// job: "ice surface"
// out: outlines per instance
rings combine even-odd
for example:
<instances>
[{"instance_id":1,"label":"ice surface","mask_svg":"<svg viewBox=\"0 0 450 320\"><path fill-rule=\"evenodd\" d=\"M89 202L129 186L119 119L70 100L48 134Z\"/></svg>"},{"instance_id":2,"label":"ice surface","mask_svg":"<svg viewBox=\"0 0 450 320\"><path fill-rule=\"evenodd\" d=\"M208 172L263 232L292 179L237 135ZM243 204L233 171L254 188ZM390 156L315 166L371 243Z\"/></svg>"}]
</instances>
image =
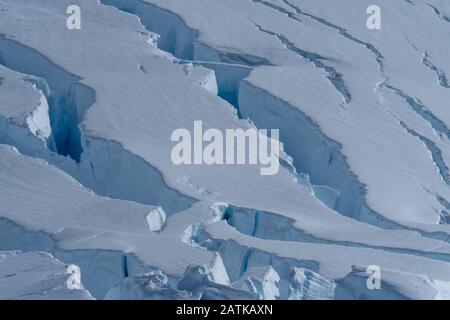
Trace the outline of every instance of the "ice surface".
<instances>
[{"instance_id":1,"label":"ice surface","mask_svg":"<svg viewBox=\"0 0 450 320\"><path fill-rule=\"evenodd\" d=\"M122 282L111 289L104 298L107 300L168 300L195 299L196 297L191 295L186 291L180 291L169 287L167 276L160 271L158 271L129 277L125 278Z\"/></svg>"},{"instance_id":2,"label":"ice surface","mask_svg":"<svg viewBox=\"0 0 450 320\"><path fill-rule=\"evenodd\" d=\"M148 226L150 231L161 231L163 227L166 220L166 215L162 208L160 207L159 207L152 210L147 214L146 218Z\"/></svg>"},{"instance_id":3,"label":"ice surface","mask_svg":"<svg viewBox=\"0 0 450 320\"><path fill-rule=\"evenodd\" d=\"M148 213L154 210L161 213L160 208L121 200L117 200L101 197L86 189L65 173L41 160L22 155L11 147L0 145L0 161L2 170L0 170L0 188L2 192L0 247L3 250L19 247L24 250L32 250L36 249L50 251L59 257L82 265L89 263L93 265L92 278L87 275L86 287L97 296L104 294L108 288L123 278L124 274L133 272L122 269L132 269L133 261L122 266L123 254L136 255L139 261L136 265L136 271L145 269L142 264L156 268L163 268L171 276L183 275L186 266L193 263L211 265L211 269L220 272L215 255L204 250L186 245L181 239L187 226L196 222L195 217L205 215L202 220L207 222L207 215L213 215L209 208L211 204L201 203L168 221L164 232L159 234L150 230L147 221ZM106 260L112 277L101 280L95 273L95 269ZM105 250L114 250L107 259L100 254ZM72 250L91 250L94 256L90 258L90 253L81 251L71 254ZM17 229L10 222L23 226L25 230ZM37 231L43 232L49 236L40 235Z\"/></svg>"},{"instance_id":4,"label":"ice surface","mask_svg":"<svg viewBox=\"0 0 450 320\"><path fill-rule=\"evenodd\" d=\"M195 5L181 4L177 1L145 0L182 17L189 28L199 31L193 50L193 57L200 56L205 46L213 50L220 61L233 57L256 57L278 67L253 68L250 78L241 83L239 109L242 116L251 118L258 127L279 127L287 150L294 160L297 170L309 173L314 184L325 185L339 189L341 193L335 207L341 213L377 224L390 222L436 224L443 206L437 201L436 194L449 198L447 163L449 159L448 112L442 107L450 94L442 79L448 65L448 47L440 41L438 45L425 34L448 37L448 30L445 19L439 19L432 8L437 6L441 14L447 10L447 4L417 1L414 6L405 1L383 3L383 28L375 33L365 27L365 12L371 1L349 1L342 7L328 0L314 2L295 0L271 1L195 1ZM352 98L342 105L342 94L329 79L327 66L342 76L343 84ZM217 18L218 22L211 25L208 20L202 19L202 14ZM417 20L425 20L426 28L418 31ZM302 131L298 126L305 126L307 121L312 131ZM298 116L282 118L289 112L294 113L299 110ZM404 32L399 32L397 27L399 19L403 24ZM229 19L218 18L228 12ZM366 212L374 210L376 218ZM145 9L139 9L141 16L145 15ZM108 1L120 5L120 0ZM323 148L315 148L319 143Z\"/></svg>"},{"instance_id":5,"label":"ice surface","mask_svg":"<svg viewBox=\"0 0 450 320\"><path fill-rule=\"evenodd\" d=\"M280 278L276 271L270 266L266 267L256 267L248 269L238 280L233 283L233 287L245 290L259 295L262 299L267 300L276 300L279 296L279 290L277 285L280 280Z\"/></svg>"},{"instance_id":6,"label":"ice surface","mask_svg":"<svg viewBox=\"0 0 450 320\"><path fill-rule=\"evenodd\" d=\"M324 278L318 274L310 270L302 268L296 268L294 267L291 272L292 276L290 285L289 290L289 300L306 300L329 299L333 299L334 295L335 288L335 284Z\"/></svg>"},{"instance_id":7,"label":"ice surface","mask_svg":"<svg viewBox=\"0 0 450 320\"><path fill-rule=\"evenodd\" d=\"M84 289L80 280L79 270L76 266L70 265L66 265L53 257L49 253L38 252L22 253L18 251L0 251L0 300L15 299L37 300L66 299L89 300L93 299L89 292Z\"/></svg>"},{"instance_id":8,"label":"ice surface","mask_svg":"<svg viewBox=\"0 0 450 320\"><path fill-rule=\"evenodd\" d=\"M443 282L434 280L425 275L411 274L388 269L383 271L383 281L380 290L369 290L366 285L367 279L367 271L356 268L344 278L338 281L335 292L336 295L342 299L412 299L420 300L435 299L448 299L448 295L449 289L448 282Z\"/></svg>"},{"instance_id":9,"label":"ice surface","mask_svg":"<svg viewBox=\"0 0 450 320\"><path fill-rule=\"evenodd\" d=\"M378 1L382 11L382 30L369 30L366 26L368 0L331 1L283 0L99 0L1 0L0 5L0 250L45 251L68 264L79 266L86 291L82 296L115 299L360 299L383 298L434 299L449 298L450 229L448 223L450 208L450 150L449 75L448 47L450 6L442 0ZM174 165L171 160L171 133L179 127L192 131L194 122L201 120L207 129L280 128L282 166L275 176L260 176L260 165L228 166ZM365 267L378 264L382 271L382 290L367 290ZM66 7L75 4L82 9L82 30L66 29ZM13 265L26 264L18 258L43 254L29 253L9 259ZM22 294L8 286L7 299ZM65 290L53 292L55 297L70 298ZM78 268L72 267L76 287Z\"/></svg>"}]
</instances>

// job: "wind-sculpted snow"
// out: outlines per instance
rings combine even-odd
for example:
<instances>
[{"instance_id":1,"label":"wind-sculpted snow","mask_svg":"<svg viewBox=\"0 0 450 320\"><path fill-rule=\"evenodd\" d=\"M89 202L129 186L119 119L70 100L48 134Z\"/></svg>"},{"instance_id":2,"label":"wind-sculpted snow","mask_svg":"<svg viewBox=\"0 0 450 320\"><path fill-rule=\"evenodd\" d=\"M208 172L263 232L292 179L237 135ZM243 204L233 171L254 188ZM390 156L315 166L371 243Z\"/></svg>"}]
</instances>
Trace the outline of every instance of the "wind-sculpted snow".
<instances>
[{"instance_id":1,"label":"wind-sculpted snow","mask_svg":"<svg viewBox=\"0 0 450 320\"><path fill-rule=\"evenodd\" d=\"M449 297L450 222L450 108L448 45L450 7L445 1L381 1L382 25L380 31L366 28L368 0L333 1L283 0L97 0L0 0L0 250L45 251L63 262L79 266L86 297L117 299L432 299ZM229 129L280 129L280 170L273 176L261 176L261 165L175 165L171 160L171 134L179 128L193 132L195 120L223 132ZM381 266L383 290L368 290L366 267ZM81 7L81 30L66 28L67 6L75 4ZM19 297L11 291L7 298Z\"/></svg>"},{"instance_id":2,"label":"wind-sculpted snow","mask_svg":"<svg viewBox=\"0 0 450 320\"><path fill-rule=\"evenodd\" d=\"M392 270L402 274L402 279L394 279L388 275L386 286L393 280L396 286L390 289L394 293L409 291L409 295L403 296L409 299L434 299L439 294L441 298L448 299L448 262L444 262L406 255L401 255L363 248L351 248L332 244L328 245L292 242L281 242L273 240L262 240L240 234L223 223L210 225L203 236L206 245L212 250L218 250L224 258L226 268L231 281L239 277L249 269L270 263L281 278L278 287L280 291L281 298L287 299L292 292L292 286L298 285L292 275L296 268L308 269L308 273L315 272L334 282L332 283L318 279L320 288L315 289L324 294L316 299L327 299L334 298L339 299L350 298L355 299L359 298L370 299L383 297L383 293L369 289L365 286L367 278L366 270L372 263L378 266L382 265L389 275ZM352 273L355 267L365 271L366 277L361 277L361 282L350 286L353 296L349 296L346 290L340 290L341 281L348 282L344 278ZM420 286L424 286L424 291L419 293L411 288L419 282L415 278L423 278L424 280ZM330 296L330 287L336 286L332 296ZM384 298L393 298L388 295L384 295Z\"/></svg>"},{"instance_id":3,"label":"wind-sculpted snow","mask_svg":"<svg viewBox=\"0 0 450 320\"><path fill-rule=\"evenodd\" d=\"M0 161L2 170L0 170L0 185L2 206L0 210L0 250L20 249L24 251L46 251L51 252L63 261L73 263L81 267L85 286L96 297L103 297L109 288L120 281L124 276L162 268L170 277L180 277L188 265L197 264L211 267L212 273L217 270L216 278L220 283L220 263L220 258L213 254L186 244L182 241L185 230L190 224L215 218L210 208L211 204L201 203L167 221L164 226L164 232L159 233L149 230L148 215L162 209L131 202L100 197L80 185L68 175L42 161L21 155L11 147L1 145ZM162 243L166 249L162 250Z\"/></svg>"},{"instance_id":4,"label":"wind-sculpted snow","mask_svg":"<svg viewBox=\"0 0 450 320\"><path fill-rule=\"evenodd\" d=\"M334 293L342 299L370 299L381 300L396 299L401 300L408 299L425 300L434 299L439 300L444 299L448 299L449 289L448 282L443 282L431 278L426 275L411 274L407 272L401 272L389 269L385 270L385 277L384 286L379 290L369 295L365 292L367 275L366 270L356 267L344 278L339 280ZM414 289L418 287L422 288L420 290ZM359 287L363 290L354 289Z\"/></svg>"},{"instance_id":5,"label":"wind-sculpted snow","mask_svg":"<svg viewBox=\"0 0 450 320\"><path fill-rule=\"evenodd\" d=\"M314 52L314 56L330 62L333 69L345 79L350 78L346 82L345 87L355 100L343 107L350 112L339 115L342 111L338 109L331 112L342 117L353 112L359 112L367 119L373 120L361 111L353 111L363 105L371 112L379 108L378 101L386 98L379 93L383 90L372 91L383 82L388 87L399 80L404 86L421 82L431 88L427 91L421 90L414 90L425 95L434 91L439 92L439 97L429 104L425 118L430 119L427 115L433 115L432 123L445 130L447 115L441 114L446 111L440 106L436 106L441 101L443 106L447 94L435 86L436 80L431 79L435 72L421 62L425 52L434 65L440 65L441 74L445 74L445 60L446 52L441 44L433 45L427 36L419 37L414 33L416 21L421 18L434 21L433 12L424 2L419 2L414 6L407 2L386 4L385 29L373 32L364 27L366 17L363 13L370 3L348 1L337 13L331 1L320 1L314 4L306 1L283 1L283 9L280 9L280 2L262 1L240 4L247 9L235 14L232 27L226 20L206 29L205 22L193 13L196 8L188 8L173 1L155 1L150 2L175 13L183 18L189 27L201 31L196 41L220 51L232 52L233 48L240 53L265 58L273 65L290 66L285 72L293 72L292 66L298 66L299 74L317 74L320 78L321 72L306 71L302 63L297 62L289 48L294 46L302 52ZM354 160L365 167L357 171L352 162L351 151L360 154L361 147L350 147L344 140L338 139L332 134L327 135L348 151L343 153L344 159L350 164L349 175L357 175L359 181L351 182L349 186L339 188L343 197L348 193L347 188L367 189L368 197L374 192L364 178L370 170L366 170L373 162L379 163L378 159L366 162ZM306 88L295 82L284 81L283 69L278 69L276 74L281 76L276 82L272 77L272 69L268 67L267 76L272 87L288 82L293 86L287 90L297 102L300 95L293 87L303 87L307 91L314 81ZM412 34L398 32L381 36L397 21L396 16L406 12L412 11L413 18L408 15L407 25ZM247 24L252 23L269 36L276 35L289 40L290 45L277 45L268 39L246 43L244 39L258 39L262 36ZM441 150L443 161L448 161L448 141L438 141L432 131L423 136L435 143L437 149ZM309 173L313 183L335 186L333 182L318 175L312 169L297 165L297 171ZM258 118L243 112L243 106L239 102L239 111L245 117L250 117L258 127L266 127L271 124L277 127L273 120L264 121L266 114L260 114ZM405 198L405 193L410 187L400 187L398 183L383 183L383 190L394 189L402 192L402 196L395 199ZM215 6L231 12L239 2L229 1L226 7L221 1L216 1ZM212 6L202 1L195 2L211 16L217 15ZM301 22L283 18L290 7L291 12L304 17ZM429 23L430 32L444 34L449 31L434 23ZM388 167L400 162L396 156L388 156L389 151L380 154L384 161L390 158L394 163ZM286 149L296 163L303 160L296 157L292 147L285 143ZM240 37L232 37L227 28L242 28ZM385 126L385 120L371 121L370 129ZM428 221L436 221L435 210L436 202L427 210L432 217ZM413 77L414 81L407 75L415 69L426 77ZM378 154L366 138L365 148L369 153ZM401 62L404 72L395 72L393 62ZM329 105L341 105L336 98L330 96ZM421 147L424 161L428 158L428 148ZM324 119L330 112L315 108ZM390 43L399 43L403 50L394 50ZM359 70L365 70L364 74L355 73L355 69L348 66L358 66ZM312 41L312 36L320 34L322 41ZM423 196L427 198L427 191L419 184L417 190L422 189ZM408 58L400 57L398 52L406 52ZM330 129L327 123L322 130L325 134ZM250 101L252 108L259 108L256 102ZM381 208L371 208L386 215ZM430 9L421 17L424 8ZM312 117L313 122L320 122L318 118ZM264 50L264 48L280 48L276 50ZM398 122L396 130L402 130L401 126ZM323 91L327 86L324 84L319 88ZM361 21L361 26L357 25L357 21ZM404 112L398 115L402 119ZM401 75L404 79L397 79ZM422 124L425 128L429 124ZM336 174L343 174L342 170Z\"/></svg>"},{"instance_id":6,"label":"wind-sculpted snow","mask_svg":"<svg viewBox=\"0 0 450 320\"><path fill-rule=\"evenodd\" d=\"M450 88L445 72L440 69L432 63L429 59L429 57L426 51L425 52L422 61L425 65L435 72L438 79L440 85L445 88Z\"/></svg>"},{"instance_id":7,"label":"wind-sculpted snow","mask_svg":"<svg viewBox=\"0 0 450 320\"><path fill-rule=\"evenodd\" d=\"M49 300L53 299L62 300L74 299L81 300L89 300L93 299L89 292L84 289L81 280L80 272L78 267L73 265L65 265L47 253L38 252L22 253L18 251L0 251L0 288L2 288L0 295L1 300L9 299L44 300Z\"/></svg>"}]
</instances>

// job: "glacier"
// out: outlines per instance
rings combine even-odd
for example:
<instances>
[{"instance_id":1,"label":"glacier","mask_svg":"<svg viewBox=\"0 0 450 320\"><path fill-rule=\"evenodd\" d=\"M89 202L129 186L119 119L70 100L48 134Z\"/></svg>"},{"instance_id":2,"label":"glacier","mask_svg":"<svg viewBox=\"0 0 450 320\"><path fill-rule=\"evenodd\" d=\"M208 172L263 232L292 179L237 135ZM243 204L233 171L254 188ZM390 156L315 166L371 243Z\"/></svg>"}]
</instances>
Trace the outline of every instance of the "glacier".
<instances>
[{"instance_id":1,"label":"glacier","mask_svg":"<svg viewBox=\"0 0 450 320\"><path fill-rule=\"evenodd\" d=\"M285 0L0 0L0 299L131 299L230 300L389 299L450 299L450 108L448 44L450 4L441 0L379 1L383 21L380 31L366 28L368 0L331 1ZM273 176L261 176L262 165L177 165L171 161L171 133L178 128L192 129L195 120L217 130L280 129L280 170ZM82 11L80 31L66 28L67 6L78 5ZM372 290L366 285L368 265L381 268L381 290Z\"/></svg>"}]
</instances>

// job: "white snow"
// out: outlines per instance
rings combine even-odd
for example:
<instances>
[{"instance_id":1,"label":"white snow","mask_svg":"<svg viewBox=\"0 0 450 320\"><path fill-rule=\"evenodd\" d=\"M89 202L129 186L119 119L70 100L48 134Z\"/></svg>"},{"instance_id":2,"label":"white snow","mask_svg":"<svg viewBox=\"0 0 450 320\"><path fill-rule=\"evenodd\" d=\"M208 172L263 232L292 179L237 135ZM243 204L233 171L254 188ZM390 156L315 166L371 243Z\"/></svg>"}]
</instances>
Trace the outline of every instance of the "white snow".
<instances>
[{"instance_id":1,"label":"white snow","mask_svg":"<svg viewBox=\"0 0 450 320\"><path fill-rule=\"evenodd\" d=\"M123 278L123 258L124 253L137 257L138 261L130 260L126 267L130 273L151 268L161 269L171 276L181 276L188 265L195 264L205 266L217 283L228 283L220 257L203 249L190 246L181 241L185 229L190 225L213 218L214 214L209 208L213 203L198 203L191 208L167 220L164 232L158 233L150 232L147 221L148 213L155 210L161 214L160 208L131 202L100 197L84 188L68 175L42 161L21 155L11 147L0 145L0 188L2 196L2 206L0 210L0 250L18 246L25 251L36 248L52 252L60 258L88 268L94 275L85 274L88 280L86 286L94 295L102 297L108 288ZM103 279L95 275L96 271L103 263L110 274ZM92 250L93 257L87 252L82 251L72 254L72 250ZM18 229L7 221L24 226L26 230ZM111 250L117 251L108 253L108 258L100 256L106 250L105 254ZM45 232L50 238L35 232Z\"/></svg>"},{"instance_id":2,"label":"white snow","mask_svg":"<svg viewBox=\"0 0 450 320\"><path fill-rule=\"evenodd\" d=\"M78 267L71 265L66 265L53 257L49 253L38 252L22 253L18 251L0 251L0 300L18 299L35 300L69 299L88 300L94 299L89 292L84 289L80 279L80 275Z\"/></svg>"},{"instance_id":3,"label":"white snow","mask_svg":"<svg viewBox=\"0 0 450 320\"><path fill-rule=\"evenodd\" d=\"M302 268L296 268L294 267L291 272L292 274L291 282L289 288L289 300L302 300L333 299L336 285L325 278L314 272L310 270Z\"/></svg>"},{"instance_id":4,"label":"white snow","mask_svg":"<svg viewBox=\"0 0 450 320\"><path fill-rule=\"evenodd\" d=\"M197 298L184 291L180 291L175 289L171 289L169 285L167 276L160 271L152 272L125 278L122 282L112 288L105 297L106 300L173 300L192 299Z\"/></svg>"},{"instance_id":5,"label":"white snow","mask_svg":"<svg viewBox=\"0 0 450 320\"><path fill-rule=\"evenodd\" d=\"M378 1L382 11L382 29L372 31L366 28L368 0L331 1L285 0L99 0L0 0L0 250L18 250L43 253L6 254L11 267L46 262L42 272L24 273L33 283L67 263L70 272L56 277L58 281L70 277L74 290L50 291L46 282L34 291L8 282L5 298L37 297L139 299L366 299L377 298L440 299L449 297L450 226L450 108L448 44L450 5L440 0ZM242 129L280 129L280 170L274 176L261 176L261 165L175 165L171 160L171 133L178 128L192 130L195 120L220 131ZM83 23L80 31L66 29L66 7L75 4L81 6ZM381 266L383 290L366 290L367 265ZM16 277L0 277L0 281L21 281Z\"/></svg>"},{"instance_id":6,"label":"white snow","mask_svg":"<svg viewBox=\"0 0 450 320\"><path fill-rule=\"evenodd\" d=\"M146 216L146 220L150 231L161 231L163 227L166 220L166 215L162 208L158 206L158 208L151 210Z\"/></svg>"},{"instance_id":7,"label":"white snow","mask_svg":"<svg viewBox=\"0 0 450 320\"><path fill-rule=\"evenodd\" d=\"M383 28L375 33L365 27L366 11L371 1L348 1L342 7L329 0L314 2L300 0L262 1L219 0L213 3L203 0L196 0L194 5L176 1L144 0L182 17L187 27L200 32L195 40L193 55L195 60L205 60L202 56L205 46L215 51L216 59L235 57L255 57L277 67L253 68L250 78L241 83L240 97L240 111L244 117L250 117L258 127L279 127L289 154L293 157L297 170L309 172L313 184L326 185L339 189L341 193L335 208L340 212L374 224L382 223L365 211L373 211L385 217L387 225L391 220L407 225L418 222L425 229L439 221L443 207L436 195L449 199L448 164L450 160L448 130L450 116L444 106L450 93L428 63L423 63L425 51L430 58L433 51L433 65L439 66L441 77L448 68L448 45L426 35L433 34L437 38L449 38L448 22L438 17L430 5L437 7L444 13L448 5L438 1L417 1L412 5L405 1L392 2L386 1L382 4ZM342 92L336 89L323 68L315 66L307 52L323 57L321 62L342 75L343 82L351 96L350 102L342 104ZM424 105L425 112L413 106L393 88L398 88ZM306 116L307 120L285 115L297 109ZM299 130L299 126L305 126L304 120L317 132ZM137 10L142 17L148 11L141 5ZM201 17L205 15L218 22L213 24ZM163 34L154 23L143 21ZM417 28L420 19L426 28ZM120 0L107 0L112 3L121 4ZM402 21L402 32L397 26ZM225 14L229 19L218 18Z\"/></svg>"}]
</instances>

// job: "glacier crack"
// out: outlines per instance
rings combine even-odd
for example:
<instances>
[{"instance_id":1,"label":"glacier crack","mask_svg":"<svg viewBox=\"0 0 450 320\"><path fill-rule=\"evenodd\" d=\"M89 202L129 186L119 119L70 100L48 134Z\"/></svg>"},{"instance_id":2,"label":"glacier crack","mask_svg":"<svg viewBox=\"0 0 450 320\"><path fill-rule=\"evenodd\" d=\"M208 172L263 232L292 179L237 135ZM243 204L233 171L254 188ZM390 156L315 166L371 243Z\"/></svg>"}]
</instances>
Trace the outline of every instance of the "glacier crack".
<instances>
[{"instance_id":1,"label":"glacier crack","mask_svg":"<svg viewBox=\"0 0 450 320\"><path fill-rule=\"evenodd\" d=\"M275 37L289 50L298 55L303 59L307 60L315 67L322 70L327 74L327 78L333 86L340 94L343 98L343 102L347 104L347 103L351 102L352 98L351 94L344 81L342 73L337 72L335 68L327 65L322 61L328 59L318 54L307 51L299 48L282 34L278 34L269 30L267 30L260 26L256 24L254 24L260 31L266 33Z\"/></svg>"}]
</instances>

